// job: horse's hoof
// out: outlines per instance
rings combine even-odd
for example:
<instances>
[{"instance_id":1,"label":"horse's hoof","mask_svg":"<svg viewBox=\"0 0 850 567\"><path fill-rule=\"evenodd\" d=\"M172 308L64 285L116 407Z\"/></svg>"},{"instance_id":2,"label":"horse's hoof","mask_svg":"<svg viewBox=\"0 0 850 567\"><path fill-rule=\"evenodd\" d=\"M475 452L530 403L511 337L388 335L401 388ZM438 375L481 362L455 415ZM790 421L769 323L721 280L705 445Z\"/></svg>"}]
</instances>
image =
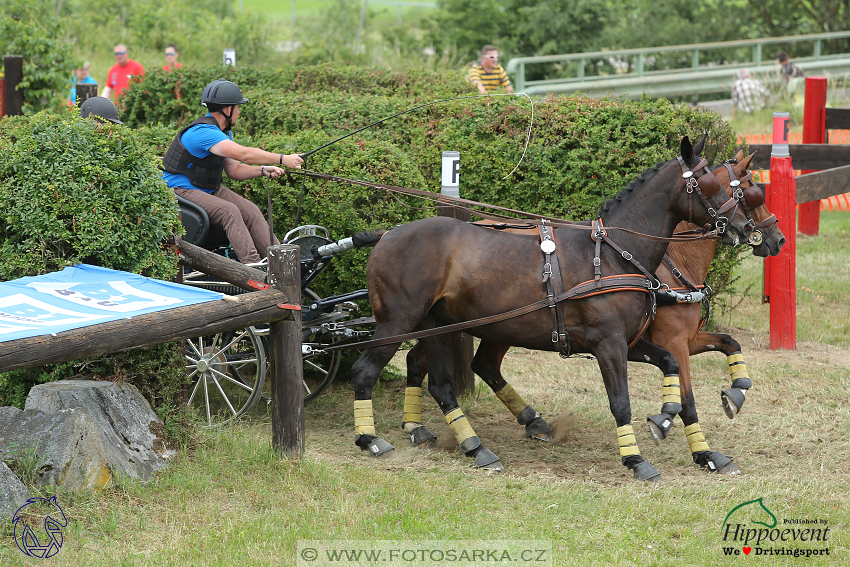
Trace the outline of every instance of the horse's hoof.
<instances>
[{"instance_id":1,"label":"horse's hoof","mask_svg":"<svg viewBox=\"0 0 850 567\"><path fill-rule=\"evenodd\" d=\"M425 447L426 445L431 447L435 445L437 438L435 434L422 425L420 425L411 431L410 436L411 444L418 447Z\"/></svg>"},{"instance_id":2,"label":"horse's hoof","mask_svg":"<svg viewBox=\"0 0 850 567\"><path fill-rule=\"evenodd\" d=\"M394 454L394 447L387 442L380 438L377 437L370 441L367 447L370 455L374 457L388 457Z\"/></svg>"},{"instance_id":3,"label":"horse's hoof","mask_svg":"<svg viewBox=\"0 0 850 567\"><path fill-rule=\"evenodd\" d=\"M503 468L499 459L494 453L485 448L481 448L475 455L474 466L475 468L491 470L499 472L503 471Z\"/></svg>"},{"instance_id":4,"label":"horse's hoof","mask_svg":"<svg viewBox=\"0 0 850 567\"><path fill-rule=\"evenodd\" d=\"M546 421L541 417L537 417L525 426L525 432L527 437L546 442L551 441L551 435L552 429Z\"/></svg>"},{"instance_id":5,"label":"horse's hoof","mask_svg":"<svg viewBox=\"0 0 850 567\"><path fill-rule=\"evenodd\" d=\"M663 482L663 479L659 470L648 462L644 461L637 464L634 468L634 479L656 483Z\"/></svg>"},{"instance_id":6,"label":"horse's hoof","mask_svg":"<svg viewBox=\"0 0 850 567\"><path fill-rule=\"evenodd\" d=\"M674 416L665 413L661 413L647 418L647 424L655 444L659 446L659 441L666 439L673 425L673 420Z\"/></svg>"},{"instance_id":7,"label":"horse's hoof","mask_svg":"<svg viewBox=\"0 0 850 567\"><path fill-rule=\"evenodd\" d=\"M745 390L738 388L729 388L721 391L721 401L725 413L729 419L734 419L745 402Z\"/></svg>"},{"instance_id":8,"label":"horse's hoof","mask_svg":"<svg viewBox=\"0 0 850 567\"><path fill-rule=\"evenodd\" d=\"M741 472L733 462L733 459L717 451L714 451L709 453L708 457L703 467L708 469L709 472L722 474L737 475Z\"/></svg>"}]
</instances>

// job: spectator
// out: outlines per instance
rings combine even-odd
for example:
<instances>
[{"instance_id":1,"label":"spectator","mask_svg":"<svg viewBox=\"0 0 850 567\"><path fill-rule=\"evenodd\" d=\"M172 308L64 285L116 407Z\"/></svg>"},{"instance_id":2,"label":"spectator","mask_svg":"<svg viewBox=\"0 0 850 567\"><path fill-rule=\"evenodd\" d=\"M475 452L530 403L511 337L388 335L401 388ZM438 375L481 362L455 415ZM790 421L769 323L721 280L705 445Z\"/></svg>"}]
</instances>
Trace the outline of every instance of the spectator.
<instances>
[{"instance_id":1,"label":"spectator","mask_svg":"<svg viewBox=\"0 0 850 567\"><path fill-rule=\"evenodd\" d=\"M74 76L72 79L72 84L68 100L70 105L75 105L77 100L76 84L97 84L97 81L89 75L90 65L89 61L84 61L82 67L74 70Z\"/></svg>"},{"instance_id":2,"label":"spectator","mask_svg":"<svg viewBox=\"0 0 850 567\"><path fill-rule=\"evenodd\" d=\"M499 57L497 47L490 45L485 45L481 50L481 62L474 64L467 74L467 81L476 87L481 94L486 94L491 91L495 91L500 86L504 87L507 93L513 93L513 88L507 75L503 68L499 65L498 61Z\"/></svg>"},{"instance_id":3,"label":"spectator","mask_svg":"<svg viewBox=\"0 0 850 567\"><path fill-rule=\"evenodd\" d=\"M114 55L116 59L116 63L109 71L106 82L106 86L100 96L106 98L111 98L113 91L116 102L127 87L131 78L135 76L140 76L144 74L144 67L137 62L129 58L127 47L122 44L117 44L114 49Z\"/></svg>"},{"instance_id":4,"label":"spectator","mask_svg":"<svg viewBox=\"0 0 850 567\"><path fill-rule=\"evenodd\" d=\"M770 98L770 94L763 84L752 78L750 72L746 69L741 69L738 73L738 79L734 83L731 90L732 106L732 115L734 118L738 110L745 113L749 113L757 109L764 108Z\"/></svg>"},{"instance_id":5,"label":"spectator","mask_svg":"<svg viewBox=\"0 0 850 567\"><path fill-rule=\"evenodd\" d=\"M270 239L269 227L262 213L256 205L222 185L222 173L235 180L246 180L262 176L276 178L285 171L276 164L299 169L303 160L297 153L287 155L268 152L257 148L242 146L234 142L230 130L236 123L240 113L240 105L248 102L237 85L224 79L219 79L207 85L200 100L209 113L180 130L163 158L163 178L176 194L196 203L206 210L212 223L222 226L240 262L248 264L258 262L272 244L279 244L277 238ZM271 165L253 166L247 164L275 164Z\"/></svg>"},{"instance_id":6,"label":"spectator","mask_svg":"<svg viewBox=\"0 0 850 567\"><path fill-rule=\"evenodd\" d=\"M123 121L120 121L117 109L115 105L111 100L101 97L92 97L85 101L80 107L80 115L84 118L93 117L97 122L102 124L105 120L116 124L123 125Z\"/></svg>"},{"instance_id":7,"label":"spectator","mask_svg":"<svg viewBox=\"0 0 850 567\"><path fill-rule=\"evenodd\" d=\"M170 71L181 68L182 64L178 62L179 52L174 44L169 44L165 49L165 56L167 63L163 68L163 70Z\"/></svg>"},{"instance_id":8,"label":"spectator","mask_svg":"<svg viewBox=\"0 0 850 567\"><path fill-rule=\"evenodd\" d=\"M787 53L783 51L779 51L777 58L781 66L780 71L781 77L786 84L793 78L805 77L803 71L797 66L792 64Z\"/></svg>"}]
</instances>

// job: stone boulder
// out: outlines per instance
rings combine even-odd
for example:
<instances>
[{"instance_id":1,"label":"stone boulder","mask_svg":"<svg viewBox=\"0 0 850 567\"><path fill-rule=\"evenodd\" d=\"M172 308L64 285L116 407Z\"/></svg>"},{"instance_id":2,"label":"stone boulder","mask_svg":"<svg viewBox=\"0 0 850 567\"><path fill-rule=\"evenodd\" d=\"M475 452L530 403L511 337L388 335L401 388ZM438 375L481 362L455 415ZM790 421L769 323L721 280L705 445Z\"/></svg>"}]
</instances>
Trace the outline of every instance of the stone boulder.
<instances>
[{"instance_id":1,"label":"stone boulder","mask_svg":"<svg viewBox=\"0 0 850 567\"><path fill-rule=\"evenodd\" d=\"M11 518L18 508L24 505L31 495L28 490L2 460L0 460L0 520L7 518Z\"/></svg>"},{"instance_id":2,"label":"stone boulder","mask_svg":"<svg viewBox=\"0 0 850 567\"><path fill-rule=\"evenodd\" d=\"M79 380L63 380L38 385L32 388L27 398L25 409L53 413L71 409L83 411L96 423L99 432L108 466L115 473L147 481L155 472L165 468L168 458L173 455L173 451L168 450L162 437L164 431L163 424L152 410L148 403L135 386L107 381Z\"/></svg>"},{"instance_id":3,"label":"stone boulder","mask_svg":"<svg viewBox=\"0 0 850 567\"><path fill-rule=\"evenodd\" d=\"M104 446L98 426L88 414L79 409L69 409L49 414L36 410L23 410L13 407L2 407L0 411L0 451L7 459L11 454L33 449L41 459L37 466L39 470L38 484L63 486L71 490L90 487L104 487L110 483L112 476L104 450Z\"/></svg>"}]
</instances>

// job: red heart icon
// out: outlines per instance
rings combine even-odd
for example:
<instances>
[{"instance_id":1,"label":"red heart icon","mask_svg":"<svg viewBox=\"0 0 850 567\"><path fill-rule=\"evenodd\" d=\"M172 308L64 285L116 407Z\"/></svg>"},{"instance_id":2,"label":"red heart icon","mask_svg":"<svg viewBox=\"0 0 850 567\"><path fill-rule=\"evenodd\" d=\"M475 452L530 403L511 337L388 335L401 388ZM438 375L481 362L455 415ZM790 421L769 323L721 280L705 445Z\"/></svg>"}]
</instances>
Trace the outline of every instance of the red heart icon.
<instances>
[{"instance_id":1,"label":"red heart icon","mask_svg":"<svg viewBox=\"0 0 850 567\"><path fill-rule=\"evenodd\" d=\"M743 547L743 552L746 554L744 555L749 555L751 551L751 547Z\"/></svg>"}]
</instances>

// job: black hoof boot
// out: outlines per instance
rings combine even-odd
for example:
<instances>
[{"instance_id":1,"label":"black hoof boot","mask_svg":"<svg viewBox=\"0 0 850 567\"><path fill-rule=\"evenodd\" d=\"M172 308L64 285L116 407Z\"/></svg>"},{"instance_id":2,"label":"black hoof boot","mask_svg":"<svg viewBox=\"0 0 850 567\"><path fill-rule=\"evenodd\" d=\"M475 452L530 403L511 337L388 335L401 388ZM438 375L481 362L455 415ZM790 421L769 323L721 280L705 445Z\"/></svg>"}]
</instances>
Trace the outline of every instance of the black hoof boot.
<instances>
[{"instance_id":1,"label":"black hoof boot","mask_svg":"<svg viewBox=\"0 0 850 567\"><path fill-rule=\"evenodd\" d=\"M663 482L663 479L659 470L648 462L642 461L633 467L635 481L639 480L656 483Z\"/></svg>"},{"instance_id":2,"label":"black hoof boot","mask_svg":"<svg viewBox=\"0 0 850 567\"><path fill-rule=\"evenodd\" d=\"M647 424L655 444L659 446L659 441L666 439L671 429L672 429L674 416L666 413L662 413L647 418Z\"/></svg>"},{"instance_id":3,"label":"black hoof boot","mask_svg":"<svg viewBox=\"0 0 850 567\"><path fill-rule=\"evenodd\" d=\"M701 451L693 454L693 459L695 463L708 470L709 472L722 474L737 475L741 472L733 462L733 459L717 451Z\"/></svg>"},{"instance_id":4,"label":"black hoof boot","mask_svg":"<svg viewBox=\"0 0 850 567\"><path fill-rule=\"evenodd\" d=\"M551 435L552 429L546 421L541 417L539 416L525 426L525 433L527 437L538 440L547 442L551 440Z\"/></svg>"},{"instance_id":5,"label":"black hoof boot","mask_svg":"<svg viewBox=\"0 0 850 567\"><path fill-rule=\"evenodd\" d=\"M377 457L387 457L394 454L394 447L382 439L378 437L370 435L357 435L355 438L355 444L363 450L369 452L370 456Z\"/></svg>"},{"instance_id":6,"label":"black hoof boot","mask_svg":"<svg viewBox=\"0 0 850 567\"><path fill-rule=\"evenodd\" d=\"M410 436L411 444L418 447L430 446L434 446L437 438L435 434L422 425L421 425L411 430Z\"/></svg>"},{"instance_id":7,"label":"black hoof boot","mask_svg":"<svg viewBox=\"0 0 850 567\"><path fill-rule=\"evenodd\" d=\"M732 388L721 390L721 400L724 411L728 418L734 419L741 409L745 401L747 391L752 385L751 379L745 378L739 378L732 382Z\"/></svg>"},{"instance_id":8,"label":"black hoof boot","mask_svg":"<svg viewBox=\"0 0 850 567\"><path fill-rule=\"evenodd\" d=\"M498 456L497 456L486 448L481 447L474 453L474 467L479 469L492 470L498 472L502 472L503 468Z\"/></svg>"}]
</instances>

